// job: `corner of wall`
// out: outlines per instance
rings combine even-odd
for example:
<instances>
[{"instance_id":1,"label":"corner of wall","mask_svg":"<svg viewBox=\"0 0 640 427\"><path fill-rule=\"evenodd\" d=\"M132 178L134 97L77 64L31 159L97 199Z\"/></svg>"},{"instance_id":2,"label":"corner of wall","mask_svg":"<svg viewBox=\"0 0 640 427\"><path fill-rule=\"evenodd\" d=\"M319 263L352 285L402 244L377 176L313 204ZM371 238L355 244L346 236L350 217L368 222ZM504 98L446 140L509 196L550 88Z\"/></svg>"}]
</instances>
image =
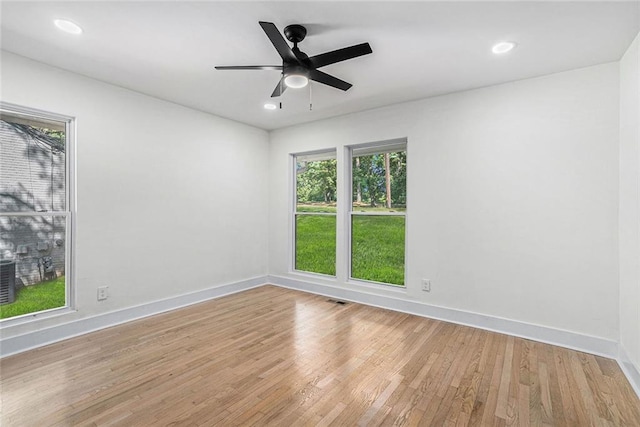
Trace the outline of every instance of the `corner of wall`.
<instances>
[{"instance_id":1,"label":"corner of wall","mask_svg":"<svg viewBox=\"0 0 640 427\"><path fill-rule=\"evenodd\" d=\"M640 32L619 62L619 118L620 122L619 135L619 166L620 170L619 181L619 245L618 249L619 265L619 346L618 362L636 392L640 397Z\"/></svg>"}]
</instances>

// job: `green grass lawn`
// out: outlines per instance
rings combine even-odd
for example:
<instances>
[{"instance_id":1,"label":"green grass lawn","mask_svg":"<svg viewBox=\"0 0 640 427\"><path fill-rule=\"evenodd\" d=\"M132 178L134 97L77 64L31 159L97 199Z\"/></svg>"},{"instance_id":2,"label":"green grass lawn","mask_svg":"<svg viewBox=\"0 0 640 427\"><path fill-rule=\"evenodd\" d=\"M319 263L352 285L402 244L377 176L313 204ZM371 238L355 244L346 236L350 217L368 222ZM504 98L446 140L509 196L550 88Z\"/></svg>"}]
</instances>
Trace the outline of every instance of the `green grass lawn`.
<instances>
[{"instance_id":1,"label":"green grass lawn","mask_svg":"<svg viewBox=\"0 0 640 427\"><path fill-rule=\"evenodd\" d=\"M54 308L65 306L65 275L58 278L40 283L40 284L23 287L17 293L15 303L0 305L0 319L12 317Z\"/></svg>"},{"instance_id":2,"label":"green grass lawn","mask_svg":"<svg viewBox=\"0 0 640 427\"><path fill-rule=\"evenodd\" d=\"M352 272L352 278L404 286L405 223L405 218L401 216L376 216L354 215L352 225L353 232L352 247ZM336 216L323 215L297 215L296 220L296 270L335 275Z\"/></svg>"},{"instance_id":3,"label":"green grass lawn","mask_svg":"<svg viewBox=\"0 0 640 427\"><path fill-rule=\"evenodd\" d=\"M404 286L405 231L405 218L401 216L379 216L353 215L352 220L352 266L351 277L365 280Z\"/></svg>"},{"instance_id":4,"label":"green grass lawn","mask_svg":"<svg viewBox=\"0 0 640 427\"><path fill-rule=\"evenodd\" d=\"M296 243L295 270L312 272L330 275L336 275L336 217L329 215L296 215Z\"/></svg>"}]
</instances>

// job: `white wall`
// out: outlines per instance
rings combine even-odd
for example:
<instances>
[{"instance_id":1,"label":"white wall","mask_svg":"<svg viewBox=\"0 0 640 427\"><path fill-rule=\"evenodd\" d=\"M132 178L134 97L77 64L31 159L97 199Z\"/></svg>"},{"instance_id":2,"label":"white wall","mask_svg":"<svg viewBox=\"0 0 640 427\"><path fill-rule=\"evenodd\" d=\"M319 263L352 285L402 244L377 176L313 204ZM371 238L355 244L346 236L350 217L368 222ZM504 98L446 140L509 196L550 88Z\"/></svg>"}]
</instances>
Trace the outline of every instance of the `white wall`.
<instances>
[{"instance_id":1,"label":"white wall","mask_svg":"<svg viewBox=\"0 0 640 427\"><path fill-rule=\"evenodd\" d=\"M640 36L638 36L620 62L620 221L620 340L622 349L636 370L640 374L640 123Z\"/></svg>"},{"instance_id":2,"label":"white wall","mask_svg":"<svg viewBox=\"0 0 640 427\"><path fill-rule=\"evenodd\" d=\"M77 197L76 274L77 312L28 324L1 328L3 338L38 330L46 327L228 283L267 275L267 223L266 219L268 134L262 130L189 109L58 69L2 51L1 85L2 101L77 117ZM109 285L110 299L101 302L96 301L96 287Z\"/></svg>"},{"instance_id":3,"label":"white wall","mask_svg":"<svg viewBox=\"0 0 640 427\"><path fill-rule=\"evenodd\" d=\"M627 97L619 98L619 71L623 77L622 88L635 84L628 54L621 69L614 63L383 108L275 131L270 133L172 104L2 52L1 100L78 117L78 192L76 264L77 313L1 329L5 338L169 297L267 274L310 282L517 321L618 341L620 320L624 336L637 338L637 323L628 322L625 313L638 314L637 304L619 317L619 304L639 291L637 287L619 289L618 250L627 250L622 238L618 243L618 185L624 181L637 185L638 165L628 180L618 148L621 106L636 127L637 107L626 108ZM409 141L407 289L403 291L347 283L345 248L338 247L338 279L330 280L290 273L289 153L337 146L341 162L345 145L407 136ZM105 302L96 302L96 286L109 285L111 297ZM433 279L432 293L419 291L421 277ZM345 211L344 189L339 187L339 211ZM623 342L638 361L632 338ZM621 212L620 235L626 233L625 218ZM635 141L630 148L638 153L637 126ZM344 233L344 222L338 222L339 237Z\"/></svg>"},{"instance_id":4,"label":"white wall","mask_svg":"<svg viewBox=\"0 0 640 427\"><path fill-rule=\"evenodd\" d=\"M269 273L275 276L350 289L553 328L614 341L618 340L618 136L619 128L618 63L613 63L378 109L271 132L270 146ZM343 161L343 145L408 136L407 292L347 283L345 248L338 248L338 277L335 281L289 273L290 233L288 153L338 146L339 161ZM426 294L419 289L420 278L433 279L432 291ZM344 211L346 194L341 186L339 210ZM338 222L339 240L344 232L344 223Z\"/></svg>"}]
</instances>

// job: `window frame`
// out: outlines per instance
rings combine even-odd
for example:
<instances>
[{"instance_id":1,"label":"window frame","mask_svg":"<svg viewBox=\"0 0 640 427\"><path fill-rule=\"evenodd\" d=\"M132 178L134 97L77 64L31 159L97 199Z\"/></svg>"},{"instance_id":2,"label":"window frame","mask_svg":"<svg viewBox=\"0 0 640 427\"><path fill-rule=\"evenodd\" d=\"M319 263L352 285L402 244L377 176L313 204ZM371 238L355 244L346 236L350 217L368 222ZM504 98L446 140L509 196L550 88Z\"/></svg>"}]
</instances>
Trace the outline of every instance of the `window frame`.
<instances>
[{"instance_id":1,"label":"window frame","mask_svg":"<svg viewBox=\"0 0 640 427\"><path fill-rule=\"evenodd\" d=\"M308 275L325 279L336 280L338 275L338 265L337 250L339 241L338 230L338 209L335 213L331 212L297 212L297 158L305 156L321 156L324 154L332 154L332 157L336 159L336 172L338 175L339 167L337 160L337 148L332 148L295 153L291 153L289 157L289 170L291 174L291 178L289 181L291 185L290 193L293 197L290 197L291 202L289 210L290 225L289 230L290 234L289 245L289 271L297 274ZM331 216L336 217L336 240L335 245L336 249L335 264L335 269L336 273L333 275L296 269L296 252L297 238L296 228L298 215ZM336 193L337 203L339 203L340 196L339 191L339 180L336 181Z\"/></svg>"},{"instance_id":2,"label":"window frame","mask_svg":"<svg viewBox=\"0 0 640 427\"><path fill-rule=\"evenodd\" d=\"M385 153L384 147L402 145L408 157L408 138L398 138L386 140L359 144L349 145L345 146L345 171L346 181L345 186L348 197L348 204L346 208L345 222L344 226L346 239L346 270L347 283L361 285L372 285L404 291L407 289L407 239L408 217L408 197L404 212L355 212L353 209L353 157L354 150L363 149L371 149L373 154ZM404 284L400 285L352 277L352 238L353 240L352 225L354 216L400 216L404 217L404 262L403 264ZM375 151L376 148L381 148L380 152Z\"/></svg>"},{"instance_id":3,"label":"window frame","mask_svg":"<svg viewBox=\"0 0 640 427\"><path fill-rule=\"evenodd\" d=\"M34 211L6 212L0 212L0 216L5 217L65 217L65 305L63 306L7 318L0 320L0 325L4 327L31 322L76 311L75 266L75 231L76 197L76 121L75 117L37 109L0 101L0 113L12 114L21 116L30 119L63 123L65 128L65 210L40 212Z\"/></svg>"}]
</instances>

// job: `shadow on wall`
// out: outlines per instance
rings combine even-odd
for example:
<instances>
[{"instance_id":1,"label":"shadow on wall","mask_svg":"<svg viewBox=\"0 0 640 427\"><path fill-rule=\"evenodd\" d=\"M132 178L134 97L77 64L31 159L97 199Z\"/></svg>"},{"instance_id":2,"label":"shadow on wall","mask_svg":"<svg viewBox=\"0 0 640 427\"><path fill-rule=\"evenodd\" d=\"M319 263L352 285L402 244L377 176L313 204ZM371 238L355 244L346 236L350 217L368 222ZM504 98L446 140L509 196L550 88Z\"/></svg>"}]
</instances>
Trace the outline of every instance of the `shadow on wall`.
<instances>
[{"instance_id":1,"label":"shadow on wall","mask_svg":"<svg viewBox=\"0 0 640 427\"><path fill-rule=\"evenodd\" d=\"M65 210L65 160L64 143L34 127L0 120L0 211L4 213L52 212ZM16 275L19 283L30 285L64 274L65 262L66 218L62 216L46 215L12 215L0 217L0 259L16 260Z\"/></svg>"}]
</instances>

